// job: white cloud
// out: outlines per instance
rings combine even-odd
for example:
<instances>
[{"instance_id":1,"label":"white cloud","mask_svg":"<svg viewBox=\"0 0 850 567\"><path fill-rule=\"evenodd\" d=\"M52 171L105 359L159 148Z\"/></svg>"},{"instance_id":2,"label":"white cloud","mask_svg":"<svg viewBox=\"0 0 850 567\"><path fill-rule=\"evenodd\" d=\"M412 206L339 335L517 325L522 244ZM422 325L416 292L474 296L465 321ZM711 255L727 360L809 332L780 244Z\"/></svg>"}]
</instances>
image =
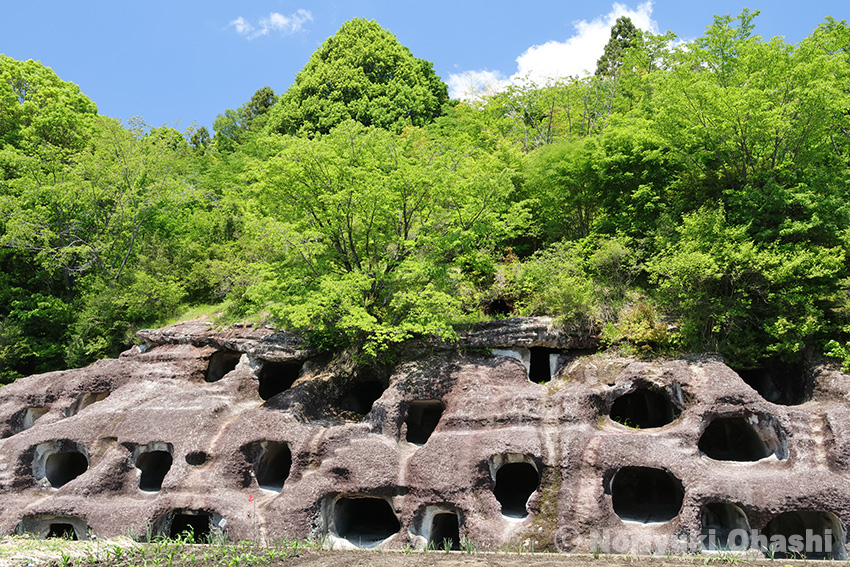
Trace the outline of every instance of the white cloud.
<instances>
[{"instance_id":1,"label":"white cloud","mask_svg":"<svg viewBox=\"0 0 850 567\"><path fill-rule=\"evenodd\" d=\"M454 74L450 75L447 81L451 98L456 98L468 100L478 99L497 92L509 86L511 81L498 71L480 70L482 71L468 71L458 74Z\"/></svg>"},{"instance_id":2,"label":"white cloud","mask_svg":"<svg viewBox=\"0 0 850 567\"><path fill-rule=\"evenodd\" d=\"M573 23L575 34L563 41L549 41L543 44L532 46L516 58L517 70L507 79L501 79L497 89L502 89L511 84L518 84L528 80L542 85L550 81L571 76L582 76L595 70L597 60L601 56L610 37L610 30L620 16L628 16L637 28L654 33L658 33L657 23L651 18L653 4L651 0L638 5L634 10L623 4L614 3L610 12L591 21L581 20ZM501 73L497 71L468 71L450 75L448 82L451 98L478 99L484 92L465 89L465 85L470 81L491 75L501 77Z\"/></svg>"},{"instance_id":3,"label":"white cloud","mask_svg":"<svg viewBox=\"0 0 850 567\"><path fill-rule=\"evenodd\" d=\"M272 32L279 32L284 35L294 34L302 30L305 23L313 21L312 15L310 11L304 9L300 9L293 13L287 16L276 12L272 12L266 17L261 18L258 23L256 28L241 16L230 22L228 27L234 27L237 33L245 36L249 39L254 39L258 37L267 35Z\"/></svg>"},{"instance_id":4,"label":"white cloud","mask_svg":"<svg viewBox=\"0 0 850 567\"><path fill-rule=\"evenodd\" d=\"M238 34L243 35L249 34L254 30L253 26L242 17L241 16L233 20L229 24L229 26L233 26Z\"/></svg>"}]
</instances>

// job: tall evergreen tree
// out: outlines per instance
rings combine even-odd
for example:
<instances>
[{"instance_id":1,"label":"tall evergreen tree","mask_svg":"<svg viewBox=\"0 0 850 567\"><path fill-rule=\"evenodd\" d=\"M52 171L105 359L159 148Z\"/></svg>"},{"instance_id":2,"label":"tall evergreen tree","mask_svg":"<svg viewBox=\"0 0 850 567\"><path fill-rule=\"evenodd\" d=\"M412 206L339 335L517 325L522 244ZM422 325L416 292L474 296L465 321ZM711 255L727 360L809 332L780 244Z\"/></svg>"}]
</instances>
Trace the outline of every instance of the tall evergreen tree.
<instances>
[{"instance_id":1,"label":"tall evergreen tree","mask_svg":"<svg viewBox=\"0 0 850 567\"><path fill-rule=\"evenodd\" d=\"M603 55L597 60L596 76L611 76L615 74L622 63L622 58L625 51L634 45L641 35L640 30L635 27L630 18L621 15L617 20L611 29L611 33L609 41L605 46Z\"/></svg>"}]
</instances>

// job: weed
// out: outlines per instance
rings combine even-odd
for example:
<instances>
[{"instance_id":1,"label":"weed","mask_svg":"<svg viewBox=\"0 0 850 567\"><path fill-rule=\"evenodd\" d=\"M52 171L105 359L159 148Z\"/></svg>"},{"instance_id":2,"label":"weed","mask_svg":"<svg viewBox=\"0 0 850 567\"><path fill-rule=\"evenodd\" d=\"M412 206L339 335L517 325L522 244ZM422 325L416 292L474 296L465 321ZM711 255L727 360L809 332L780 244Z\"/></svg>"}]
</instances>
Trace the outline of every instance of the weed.
<instances>
[{"instance_id":1,"label":"weed","mask_svg":"<svg viewBox=\"0 0 850 567\"><path fill-rule=\"evenodd\" d=\"M461 538L460 542L460 546L463 551L468 554L478 553L478 545L472 540L468 538Z\"/></svg>"}]
</instances>

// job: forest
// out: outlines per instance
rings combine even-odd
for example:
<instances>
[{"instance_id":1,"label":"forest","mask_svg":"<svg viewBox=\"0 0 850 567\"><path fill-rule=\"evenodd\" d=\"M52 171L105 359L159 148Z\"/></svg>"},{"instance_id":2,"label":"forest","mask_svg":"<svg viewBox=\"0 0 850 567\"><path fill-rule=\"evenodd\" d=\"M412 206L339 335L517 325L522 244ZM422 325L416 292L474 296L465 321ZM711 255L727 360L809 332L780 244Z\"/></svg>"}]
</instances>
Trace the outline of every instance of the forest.
<instances>
[{"instance_id":1,"label":"forest","mask_svg":"<svg viewBox=\"0 0 850 567\"><path fill-rule=\"evenodd\" d=\"M715 16L702 37L686 42L640 31L626 18L619 19L594 74L541 85L526 82L467 101L452 100L430 62L418 58L375 21L350 20L315 52L283 95L263 86L238 109L224 109L212 127L179 129L105 117L75 83L62 80L47 65L0 56L0 384L34 373L81 366L131 346L136 329L203 315L223 324L250 321L301 333L319 350L354 352L364 360L389 360L409 338L428 335L451 342L461 324L496 318L547 314L566 332L597 335L604 346L642 357L716 351L738 368L825 354L850 362L850 257L850 27L830 17L797 44L756 34L757 11L736 15Z\"/></svg>"}]
</instances>

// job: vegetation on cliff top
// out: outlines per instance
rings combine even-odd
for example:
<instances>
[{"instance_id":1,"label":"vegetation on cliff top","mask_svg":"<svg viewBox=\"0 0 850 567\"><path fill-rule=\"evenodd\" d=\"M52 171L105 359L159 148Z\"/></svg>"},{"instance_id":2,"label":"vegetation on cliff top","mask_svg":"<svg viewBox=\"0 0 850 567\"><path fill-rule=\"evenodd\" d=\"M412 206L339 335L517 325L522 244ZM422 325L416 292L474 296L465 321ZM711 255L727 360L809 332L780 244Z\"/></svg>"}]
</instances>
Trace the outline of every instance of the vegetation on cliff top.
<instances>
[{"instance_id":1,"label":"vegetation on cliff top","mask_svg":"<svg viewBox=\"0 0 850 567\"><path fill-rule=\"evenodd\" d=\"M717 350L737 365L754 365L774 355L793 359L827 344L839 355L847 326L848 232L850 213L850 27L830 18L797 45L755 35L755 11L736 16L718 16L695 41L677 45L672 34L653 37L619 20L596 74L544 86L523 84L474 102L451 101L430 63L416 58L375 22L349 21L313 55L290 89L279 98L266 86L241 108L220 114L212 137L204 128L181 131L103 117L80 89L37 62L0 58L0 382L114 355L131 342L133 331L201 305L213 305L228 318L257 317L306 334L321 348L358 348L373 357L417 333L453 338L455 323L515 315L552 315L568 330L601 333L605 340L644 351Z\"/></svg>"}]
</instances>

